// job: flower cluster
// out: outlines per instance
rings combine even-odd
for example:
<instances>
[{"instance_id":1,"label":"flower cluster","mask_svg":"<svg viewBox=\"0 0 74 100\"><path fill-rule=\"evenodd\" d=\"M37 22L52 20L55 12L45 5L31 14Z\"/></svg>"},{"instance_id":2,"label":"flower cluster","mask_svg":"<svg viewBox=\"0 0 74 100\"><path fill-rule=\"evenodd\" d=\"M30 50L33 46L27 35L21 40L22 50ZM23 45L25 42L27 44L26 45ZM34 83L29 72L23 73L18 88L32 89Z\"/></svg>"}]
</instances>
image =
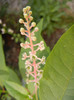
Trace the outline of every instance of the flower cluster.
<instances>
[{"instance_id":1,"label":"flower cluster","mask_svg":"<svg viewBox=\"0 0 74 100\"><path fill-rule=\"evenodd\" d=\"M11 40L14 40L17 43L17 42L23 42L24 41L24 37L21 36L20 34L16 34L16 33L14 33L14 30L10 28L7 27L7 25L5 23L2 22L2 20L0 19L0 32L2 35L7 34L11 35ZM13 33L14 33L14 34Z\"/></svg>"},{"instance_id":2,"label":"flower cluster","mask_svg":"<svg viewBox=\"0 0 74 100\"><path fill-rule=\"evenodd\" d=\"M21 35L25 35L28 39L29 37L29 41L24 42L26 43L21 43L20 46L25 49L28 49L29 47L30 52L29 50L29 54L25 53L27 52L23 53L22 58L22 60L25 60L26 76L27 76L26 83L28 84L30 82L34 82L35 88L36 91L39 86L39 80L41 79L43 71L40 66L41 66L42 63L44 66L45 62L45 57L44 56L41 58L37 57L37 51L41 50L39 51L41 51L45 49L44 44L44 43L42 40L40 43L36 43L36 45L34 41L36 41L36 38L35 33L39 30L37 26L36 28L36 23L31 21L33 20L33 17L30 15L32 15L32 11L29 10L31 9L30 6L25 7L27 8L23 8L23 13L25 20L26 18L26 23L23 19L19 19L19 23L24 24L25 28L26 29L22 28L24 27L20 28ZM30 80L29 78L30 76L34 77L32 79L34 80ZM33 32L32 30L31 32L32 28L34 28Z\"/></svg>"},{"instance_id":3,"label":"flower cluster","mask_svg":"<svg viewBox=\"0 0 74 100\"><path fill-rule=\"evenodd\" d=\"M7 28L6 24L4 23L3 25L1 18L0 20L0 30L2 34L9 33L13 33L14 32L11 28Z\"/></svg>"}]
</instances>

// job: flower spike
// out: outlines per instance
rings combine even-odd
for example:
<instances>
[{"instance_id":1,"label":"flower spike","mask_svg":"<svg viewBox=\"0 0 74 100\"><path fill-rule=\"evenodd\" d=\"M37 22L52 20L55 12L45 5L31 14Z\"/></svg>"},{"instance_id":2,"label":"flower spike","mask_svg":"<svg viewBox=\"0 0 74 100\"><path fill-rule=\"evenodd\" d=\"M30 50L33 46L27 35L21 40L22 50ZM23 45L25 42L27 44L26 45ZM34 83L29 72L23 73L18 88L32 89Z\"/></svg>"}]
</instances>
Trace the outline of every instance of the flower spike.
<instances>
[{"instance_id":1,"label":"flower spike","mask_svg":"<svg viewBox=\"0 0 74 100\"><path fill-rule=\"evenodd\" d=\"M24 17L26 20L26 21L25 23L23 19L18 20L20 21L18 22L22 24L23 23L26 28L26 30L23 28L20 29L21 34L27 36L28 39L29 37L29 43L27 40L25 43L21 43L20 46L25 49L31 48L30 49L30 50L28 54L26 53L23 54L22 60L25 60L25 66L27 79L26 80L26 84L29 84L29 82L33 82L35 86L35 93L37 93L37 89L39 88L39 80L40 80L42 76L43 70L39 69L41 68L40 65L41 64L45 64L45 57L44 56L41 58L37 57L36 52L38 52L40 50L41 51L45 49L44 44L44 42L42 41L39 43L34 43L34 41L36 41L35 31L36 32L39 30L38 27L37 27L35 22L31 22L33 19L34 18L30 15L32 15L32 11L30 11L31 7L27 6L26 8L23 8L23 13ZM33 31L31 31L32 26L33 27L35 27ZM32 80L29 79L31 75L32 78L33 76ZM36 49L33 47L37 46L37 48Z\"/></svg>"}]
</instances>

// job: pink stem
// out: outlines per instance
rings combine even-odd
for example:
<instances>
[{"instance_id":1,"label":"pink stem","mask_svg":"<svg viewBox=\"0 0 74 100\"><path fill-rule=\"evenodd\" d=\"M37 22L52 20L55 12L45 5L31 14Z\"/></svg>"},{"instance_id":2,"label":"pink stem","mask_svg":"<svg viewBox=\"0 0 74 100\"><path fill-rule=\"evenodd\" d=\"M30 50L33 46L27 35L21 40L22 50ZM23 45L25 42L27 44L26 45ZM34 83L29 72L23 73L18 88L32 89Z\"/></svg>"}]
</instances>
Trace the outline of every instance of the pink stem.
<instances>
[{"instance_id":1,"label":"pink stem","mask_svg":"<svg viewBox=\"0 0 74 100\"><path fill-rule=\"evenodd\" d=\"M32 53L34 54L34 50L32 41L31 36L30 29L28 21L28 19L26 19L28 24L27 29L28 29L29 37L30 42L31 46ZM35 77L34 75L35 79L35 83L37 83L37 79L36 66L36 62L37 61L33 60L34 69L34 73ZM35 85L35 92L37 95L37 85Z\"/></svg>"},{"instance_id":2,"label":"pink stem","mask_svg":"<svg viewBox=\"0 0 74 100\"><path fill-rule=\"evenodd\" d=\"M34 77L35 77L30 71L29 73L30 75Z\"/></svg>"}]
</instances>

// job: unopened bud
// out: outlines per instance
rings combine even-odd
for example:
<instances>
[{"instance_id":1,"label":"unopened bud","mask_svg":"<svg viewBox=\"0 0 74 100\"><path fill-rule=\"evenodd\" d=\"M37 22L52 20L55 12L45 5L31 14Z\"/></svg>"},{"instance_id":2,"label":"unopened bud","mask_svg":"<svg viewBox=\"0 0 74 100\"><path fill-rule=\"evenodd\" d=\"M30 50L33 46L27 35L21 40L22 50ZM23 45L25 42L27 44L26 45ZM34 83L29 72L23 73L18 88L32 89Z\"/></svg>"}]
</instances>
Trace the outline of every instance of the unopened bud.
<instances>
[{"instance_id":1,"label":"unopened bud","mask_svg":"<svg viewBox=\"0 0 74 100\"><path fill-rule=\"evenodd\" d=\"M19 23L23 24L22 23L25 21L23 19L19 19Z\"/></svg>"},{"instance_id":2,"label":"unopened bud","mask_svg":"<svg viewBox=\"0 0 74 100\"><path fill-rule=\"evenodd\" d=\"M25 7L24 9L23 7L23 11L25 14L27 9Z\"/></svg>"},{"instance_id":3,"label":"unopened bud","mask_svg":"<svg viewBox=\"0 0 74 100\"><path fill-rule=\"evenodd\" d=\"M20 28L20 32L25 32L25 29L24 28Z\"/></svg>"},{"instance_id":4,"label":"unopened bud","mask_svg":"<svg viewBox=\"0 0 74 100\"><path fill-rule=\"evenodd\" d=\"M38 27L35 27L35 32L36 32L40 29Z\"/></svg>"},{"instance_id":5,"label":"unopened bud","mask_svg":"<svg viewBox=\"0 0 74 100\"><path fill-rule=\"evenodd\" d=\"M20 46L23 47L25 45L22 43L20 43Z\"/></svg>"},{"instance_id":6,"label":"unopened bud","mask_svg":"<svg viewBox=\"0 0 74 100\"><path fill-rule=\"evenodd\" d=\"M27 6L26 9L29 10L32 8L29 6Z\"/></svg>"},{"instance_id":7,"label":"unopened bud","mask_svg":"<svg viewBox=\"0 0 74 100\"><path fill-rule=\"evenodd\" d=\"M31 15L29 18L32 22L33 18Z\"/></svg>"},{"instance_id":8,"label":"unopened bud","mask_svg":"<svg viewBox=\"0 0 74 100\"><path fill-rule=\"evenodd\" d=\"M33 41L36 41L36 37L34 36L31 37Z\"/></svg>"},{"instance_id":9,"label":"unopened bud","mask_svg":"<svg viewBox=\"0 0 74 100\"><path fill-rule=\"evenodd\" d=\"M29 15L33 14L32 13L32 11L29 11Z\"/></svg>"},{"instance_id":10,"label":"unopened bud","mask_svg":"<svg viewBox=\"0 0 74 100\"><path fill-rule=\"evenodd\" d=\"M36 23L34 22L32 22L32 26L35 27L36 25Z\"/></svg>"},{"instance_id":11,"label":"unopened bud","mask_svg":"<svg viewBox=\"0 0 74 100\"><path fill-rule=\"evenodd\" d=\"M28 15L26 14L24 14L24 18L28 18Z\"/></svg>"}]
</instances>

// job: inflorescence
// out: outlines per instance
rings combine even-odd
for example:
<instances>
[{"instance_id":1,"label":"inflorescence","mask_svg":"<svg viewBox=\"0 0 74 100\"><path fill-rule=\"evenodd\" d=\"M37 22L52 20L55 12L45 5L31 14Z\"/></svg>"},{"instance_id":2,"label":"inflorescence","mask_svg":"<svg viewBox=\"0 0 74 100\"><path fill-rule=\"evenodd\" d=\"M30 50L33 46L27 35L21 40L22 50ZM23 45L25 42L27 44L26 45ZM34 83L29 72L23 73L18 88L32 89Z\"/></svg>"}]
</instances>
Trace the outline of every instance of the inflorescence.
<instances>
[{"instance_id":1,"label":"inflorescence","mask_svg":"<svg viewBox=\"0 0 74 100\"><path fill-rule=\"evenodd\" d=\"M39 50L41 51L45 49L44 44L44 42L42 41L39 43L35 44L34 41L36 41L36 38L35 33L39 30L37 26L36 28L36 23L31 21L33 20L33 17L30 15L32 15L32 11L29 10L31 9L30 6L25 7L27 8L23 8L23 14L26 21L26 23L23 19L19 19L19 23L24 24L25 28L26 29L22 28L24 27L20 28L21 35L25 35L28 39L29 37L29 43L27 40L25 43L21 43L20 46L25 49L31 48L30 49L29 54L28 54L25 52L22 56L22 60L25 60L26 76L27 77L26 81L27 85L29 82L34 82L35 88L35 90L36 92L39 86L39 81L42 77L43 71L40 66L42 63L44 66L45 62L45 56L44 56L41 58L37 57L37 55L36 55ZM32 79L34 80L30 80L29 78L30 76L34 77ZM32 29L32 28L34 28L33 32ZM36 50L35 48L36 46Z\"/></svg>"}]
</instances>

